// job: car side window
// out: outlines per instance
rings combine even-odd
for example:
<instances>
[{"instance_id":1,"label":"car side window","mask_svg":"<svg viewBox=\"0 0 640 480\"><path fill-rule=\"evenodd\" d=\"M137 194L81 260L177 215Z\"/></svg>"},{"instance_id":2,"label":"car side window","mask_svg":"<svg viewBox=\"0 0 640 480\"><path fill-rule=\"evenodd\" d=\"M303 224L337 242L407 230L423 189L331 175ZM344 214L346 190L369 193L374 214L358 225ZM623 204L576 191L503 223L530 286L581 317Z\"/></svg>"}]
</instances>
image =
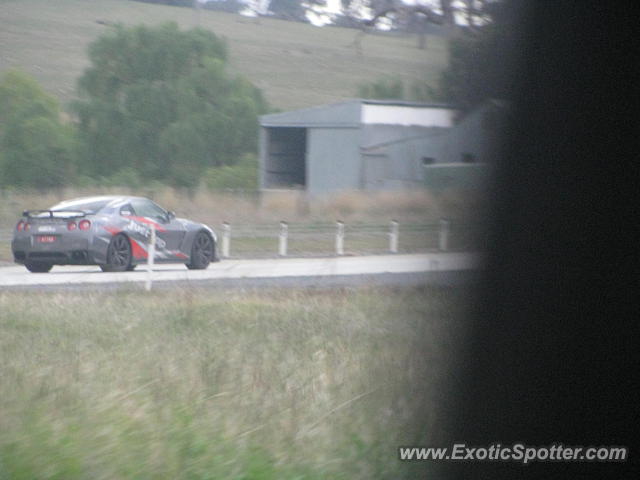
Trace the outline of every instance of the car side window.
<instances>
[{"instance_id":1,"label":"car side window","mask_svg":"<svg viewBox=\"0 0 640 480\"><path fill-rule=\"evenodd\" d=\"M165 223L168 221L168 215L166 211L154 203L149 200L143 199L136 199L131 201L131 204L136 215L149 218Z\"/></svg>"},{"instance_id":2,"label":"car side window","mask_svg":"<svg viewBox=\"0 0 640 480\"><path fill-rule=\"evenodd\" d=\"M131 216L135 215L135 212L133 208L130 204L128 204L121 207L119 212L121 216Z\"/></svg>"}]
</instances>

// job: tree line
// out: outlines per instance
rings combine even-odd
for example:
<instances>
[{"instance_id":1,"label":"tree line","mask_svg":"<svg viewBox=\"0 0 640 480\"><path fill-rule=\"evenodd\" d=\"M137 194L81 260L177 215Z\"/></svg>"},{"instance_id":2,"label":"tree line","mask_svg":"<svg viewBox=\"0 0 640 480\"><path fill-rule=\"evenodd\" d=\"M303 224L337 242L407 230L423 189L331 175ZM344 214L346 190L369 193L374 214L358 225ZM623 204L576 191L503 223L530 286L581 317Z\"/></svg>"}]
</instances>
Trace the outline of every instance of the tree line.
<instances>
[{"instance_id":1,"label":"tree line","mask_svg":"<svg viewBox=\"0 0 640 480\"><path fill-rule=\"evenodd\" d=\"M385 18L388 27L395 30L413 32L420 31L427 22L447 26L454 26L463 22L469 29L484 24L487 14L495 0L438 0L434 1L418 0L409 4L399 0L340 0L339 12L328 12L327 8L328 4L327 0L270 0L266 2L259 0L133 0L138 2L224 11L234 13L249 11L255 15L272 17L299 22L310 23L309 14L324 14L330 24L343 27L358 28L375 25L380 19Z\"/></svg>"},{"instance_id":2,"label":"tree line","mask_svg":"<svg viewBox=\"0 0 640 480\"><path fill-rule=\"evenodd\" d=\"M116 26L89 46L90 65L78 81L78 100L73 102L68 113L31 78L24 73L13 71L6 73L0 83L0 186L49 188L66 184L115 181L131 185L152 180L187 187L196 185L201 178L215 176L216 170L229 173L221 167L250 162L257 149L257 116L268 111L268 106L261 92L244 78L229 73L226 68L228 52L224 41L211 32L200 29L181 31L174 22L156 27L132 27Z\"/></svg>"}]
</instances>

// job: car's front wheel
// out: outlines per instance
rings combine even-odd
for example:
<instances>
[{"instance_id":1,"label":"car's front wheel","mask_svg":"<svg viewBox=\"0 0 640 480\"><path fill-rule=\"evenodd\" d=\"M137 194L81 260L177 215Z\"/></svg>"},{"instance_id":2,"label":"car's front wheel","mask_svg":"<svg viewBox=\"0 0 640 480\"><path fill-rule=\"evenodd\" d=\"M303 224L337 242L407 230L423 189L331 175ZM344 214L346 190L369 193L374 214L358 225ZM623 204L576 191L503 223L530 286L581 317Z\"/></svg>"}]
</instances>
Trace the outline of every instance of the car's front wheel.
<instances>
[{"instance_id":1,"label":"car's front wheel","mask_svg":"<svg viewBox=\"0 0 640 480\"><path fill-rule=\"evenodd\" d=\"M27 262L26 264L25 262L25 266L30 272L37 273L46 273L50 271L53 265L49 263L43 262Z\"/></svg>"},{"instance_id":2,"label":"car's front wheel","mask_svg":"<svg viewBox=\"0 0 640 480\"><path fill-rule=\"evenodd\" d=\"M124 234L117 234L111 240L107 252L107 263L99 266L105 272L123 272L128 270L131 266L132 256L131 245L129 240Z\"/></svg>"},{"instance_id":3,"label":"car's front wheel","mask_svg":"<svg viewBox=\"0 0 640 480\"><path fill-rule=\"evenodd\" d=\"M214 256L214 244L210 235L204 232L199 232L195 238L192 247L190 262L186 264L187 268L196 270L205 269L208 267Z\"/></svg>"}]
</instances>

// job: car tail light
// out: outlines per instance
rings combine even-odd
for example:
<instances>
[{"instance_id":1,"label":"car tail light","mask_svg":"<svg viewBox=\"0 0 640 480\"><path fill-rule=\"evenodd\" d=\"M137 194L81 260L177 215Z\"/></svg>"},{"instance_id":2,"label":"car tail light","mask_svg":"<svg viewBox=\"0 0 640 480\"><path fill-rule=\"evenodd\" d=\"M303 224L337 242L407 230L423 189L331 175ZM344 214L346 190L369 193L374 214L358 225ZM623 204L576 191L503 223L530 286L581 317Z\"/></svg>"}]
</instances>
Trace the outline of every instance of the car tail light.
<instances>
[{"instance_id":1,"label":"car tail light","mask_svg":"<svg viewBox=\"0 0 640 480\"><path fill-rule=\"evenodd\" d=\"M80 230L84 230L85 231L90 229L91 223L89 220L85 219L85 220L80 221L78 227L79 225Z\"/></svg>"},{"instance_id":2,"label":"car tail light","mask_svg":"<svg viewBox=\"0 0 640 480\"><path fill-rule=\"evenodd\" d=\"M25 222L21 220L17 223L16 228L17 231L23 231L25 224Z\"/></svg>"},{"instance_id":3,"label":"car tail light","mask_svg":"<svg viewBox=\"0 0 640 480\"><path fill-rule=\"evenodd\" d=\"M69 222L68 221L67 227L69 231L72 231L76 229L77 227L76 223L73 221Z\"/></svg>"}]
</instances>

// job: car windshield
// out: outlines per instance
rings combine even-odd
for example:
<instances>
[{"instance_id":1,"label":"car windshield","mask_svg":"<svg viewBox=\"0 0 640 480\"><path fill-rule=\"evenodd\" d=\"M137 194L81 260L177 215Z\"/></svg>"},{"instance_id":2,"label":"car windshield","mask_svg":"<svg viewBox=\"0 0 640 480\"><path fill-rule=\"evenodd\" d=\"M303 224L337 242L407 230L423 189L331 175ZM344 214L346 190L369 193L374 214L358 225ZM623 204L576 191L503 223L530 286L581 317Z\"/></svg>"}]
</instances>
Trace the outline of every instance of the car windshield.
<instances>
[{"instance_id":1,"label":"car windshield","mask_svg":"<svg viewBox=\"0 0 640 480\"><path fill-rule=\"evenodd\" d=\"M98 200L94 199L90 200L86 199L81 199L74 201L67 201L59 203L50 208L51 211L81 211L90 214L94 214L106 206L113 199L102 199Z\"/></svg>"}]
</instances>

